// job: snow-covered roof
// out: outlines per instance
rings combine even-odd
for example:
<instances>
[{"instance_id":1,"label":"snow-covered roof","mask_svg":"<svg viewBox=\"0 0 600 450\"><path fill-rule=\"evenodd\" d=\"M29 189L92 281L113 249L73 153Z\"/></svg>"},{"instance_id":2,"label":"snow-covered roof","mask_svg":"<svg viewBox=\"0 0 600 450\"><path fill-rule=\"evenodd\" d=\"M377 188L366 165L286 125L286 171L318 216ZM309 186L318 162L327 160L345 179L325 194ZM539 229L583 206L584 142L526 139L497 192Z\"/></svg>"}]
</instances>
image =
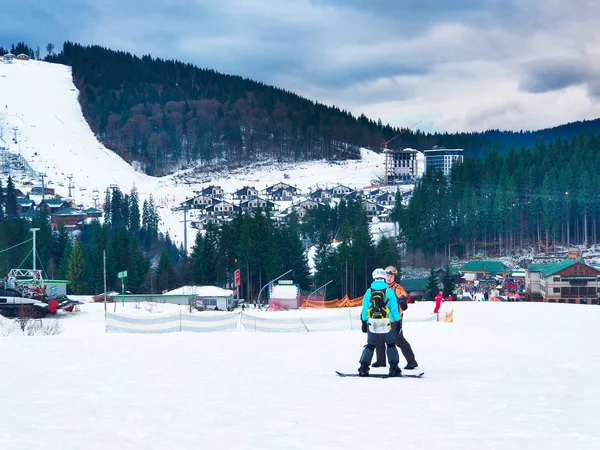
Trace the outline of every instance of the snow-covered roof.
<instances>
[{"instance_id":1,"label":"snow-covered roof","mask_svg":"<svg viewBox=\"0 0 600 450\"><path fill-rule=\"evenodd\" d=\"M293 285L274 285L270 298L275 299L293 299L297 298L298 290L297 286Z\"/></svg>"},{"instance_id":2,"label":"snow-covered roof","mask_svg":"<svg viewBox=\"0 0 600 450\"><path fill-rule=\"evenodd\" d=\"M233 295L233 291L224 289L214 286L184 286L179 288L169 291L164 294L169 295L187 295L185 294L196 295L206 297L227 297Z\"/></svg>"}]
</instances>

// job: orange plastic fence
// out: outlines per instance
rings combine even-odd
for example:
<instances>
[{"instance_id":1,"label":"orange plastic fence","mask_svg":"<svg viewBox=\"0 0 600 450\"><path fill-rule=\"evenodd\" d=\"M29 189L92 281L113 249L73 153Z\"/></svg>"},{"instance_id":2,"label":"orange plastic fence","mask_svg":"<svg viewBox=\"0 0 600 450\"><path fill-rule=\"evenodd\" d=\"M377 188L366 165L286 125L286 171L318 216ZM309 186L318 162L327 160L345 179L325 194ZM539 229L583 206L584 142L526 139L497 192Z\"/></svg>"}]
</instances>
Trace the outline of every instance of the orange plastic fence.
<instances>
[{"instance_id":1,"label":"orange plastic fence","mask_svg":"<svg viewBox=\"0 0 600 450\"><path fill-rule=\"evenodd\" d=\"M358 298L350 299L347 295L342 298L324 302L307 300L302 303L301 308L340 308L361 306L363 298L362 296Z\"/></svg>"}]
</instances>

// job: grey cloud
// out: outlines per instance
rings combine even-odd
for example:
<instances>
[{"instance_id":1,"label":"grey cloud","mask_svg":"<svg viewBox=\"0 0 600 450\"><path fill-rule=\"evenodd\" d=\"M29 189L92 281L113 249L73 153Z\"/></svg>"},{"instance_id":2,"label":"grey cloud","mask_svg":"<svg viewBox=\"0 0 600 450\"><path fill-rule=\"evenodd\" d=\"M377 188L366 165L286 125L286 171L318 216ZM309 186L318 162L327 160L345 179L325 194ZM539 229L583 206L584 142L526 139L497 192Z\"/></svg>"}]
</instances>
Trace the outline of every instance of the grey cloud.
<instances>
[{"instance_id":1,"label":"grey cloud","mask_svg":"<svg viewBox=\"0 0 600 450\"><path fill-rule=\"evenodd\" d=\"M382 102L402 102L403 106L419 109L423 103L438 117L468 117L469 113L456 113L469 95L478 97L469 107L483 111L493 103L489 119L507 117L497 99L474 93L496 92L496 86L488 86L490 77L517 96L521 92L548 94L569 86L586 84L591 101L600 100L600 80L587 65L597 41L595 37L600 20L600 7L588 0L557 0L546 5L534 0L297 0L287 2L271 0L102 0L21 0L0 9L0 46L23 40L33 46L54 42L58 49L64 40L101 45L142 55L149 53L156 57L177 59L231 74L236 74L281 87L317 101L331 103L358 112L377 109ZM511 117L525 116L527 111L509 108ZM533 55L546 55L545 59L523 64ZM569 55L568 63L556 55ZM504 81L496 77L497 72L506 77Z\"/></svg>"},{"instance_id":2,"label":"grey cloud","mask_svg":"<svg viewBox=\"0 0 600 450\"><path fill-rule=\"evenodd\" d=\"M588 91L588 95L591 97L592 101L600 101L600 74L598 74L595 78L589 81L588 81L587 85Z\"/></svg>"},{"instance_id":3,"label":"grey cloud","mask_svg":"<svg viewBox=\"0 0 600 450\"><path fill-rule=\"evenodd\" d=\"M55 0L51 2L36 0L25 0L17 2L5 2L0 10L0 45L8 46L19 41L23 41L31 47L44 47L46 43L53 42L57 48L61 46L63 41L71 39L78 30L93 26L94 7L85 1L79 2L68 0Z\"/></svg>"},{"instance_id":4,"label":"grey cloud","mask_svg":"<svg viewBox=\"0 0 600 450\"><path fill-rule=\"evenodd\" d=\"M587 81L591 74L591 70L586 60L582 60L569 59L553 60L539 60L528 64L524 69L519 87L523 91L531 93L544 93L563 89L575 85L580 85Z\"/></svg>"}]
</instances>

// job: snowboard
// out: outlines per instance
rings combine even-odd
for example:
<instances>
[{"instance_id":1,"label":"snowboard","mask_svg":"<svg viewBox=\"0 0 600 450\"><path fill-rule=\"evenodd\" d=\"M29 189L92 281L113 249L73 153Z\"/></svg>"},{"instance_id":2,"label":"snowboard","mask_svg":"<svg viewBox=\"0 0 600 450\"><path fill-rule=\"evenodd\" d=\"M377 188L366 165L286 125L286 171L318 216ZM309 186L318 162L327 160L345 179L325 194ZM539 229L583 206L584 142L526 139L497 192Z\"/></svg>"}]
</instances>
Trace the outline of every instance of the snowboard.
<instances>
[{"instance_id":1,"label":"snowboard","mask_svg":"<svg viewBox=\"0 0 600 450\"><path fill-rule=\"evenodd\" d=\"M420 372L414 371L413 373L409 373L403 372L401 376L397 377L391 377L387 374L377 373L371 374L367 377L362 378L421 378L424 374L424 372ZM359 377L359 373L344 373L337 371L335 373L341 377Z\"/></svg>"}]
</instances>

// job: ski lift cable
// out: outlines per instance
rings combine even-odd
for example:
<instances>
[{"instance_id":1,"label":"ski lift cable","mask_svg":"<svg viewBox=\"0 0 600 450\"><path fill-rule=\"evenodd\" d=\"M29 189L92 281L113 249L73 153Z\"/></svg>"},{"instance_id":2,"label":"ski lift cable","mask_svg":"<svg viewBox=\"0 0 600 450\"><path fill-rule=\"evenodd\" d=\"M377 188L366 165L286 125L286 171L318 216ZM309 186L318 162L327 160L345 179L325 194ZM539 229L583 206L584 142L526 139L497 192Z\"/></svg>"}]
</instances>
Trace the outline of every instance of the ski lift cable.
<instances>
[{"instance_id":1,"label":"ski lift cable","mask_svg":"<svg viewBox=\"0 0 600 450\"><path fill-rule=\"evenodd\" d=\"M30 250L22 261L19 265L18 267L19 269L30 256L33 250Z\"/></svg>"},{"instance_id":2,"label":"ski lift cable","mask_svg":"<svg viewBox=\"0 0 600 450\"><path fill-rule=\"evenodd\" d=\"M8 248L0 250L0 254L1 253L8 251L26 243L28 243L32 241L34 239L30 239L26 241L25 241ZM31 253L31 252L32 251L28 252Z\"/></svg>"},{"instance_id":3,"label":"ski lift cable","mask_svg":"<svg viewBox=\"0 0 600 450\"><path fill-rule=\"evenodd\" d=\"M42 273L44 274L44 278L48 279L48 274L40 257L38 252L36 251L37 260L38 260L40 265L42 269Z\"/></svg>"}]
</instances>

